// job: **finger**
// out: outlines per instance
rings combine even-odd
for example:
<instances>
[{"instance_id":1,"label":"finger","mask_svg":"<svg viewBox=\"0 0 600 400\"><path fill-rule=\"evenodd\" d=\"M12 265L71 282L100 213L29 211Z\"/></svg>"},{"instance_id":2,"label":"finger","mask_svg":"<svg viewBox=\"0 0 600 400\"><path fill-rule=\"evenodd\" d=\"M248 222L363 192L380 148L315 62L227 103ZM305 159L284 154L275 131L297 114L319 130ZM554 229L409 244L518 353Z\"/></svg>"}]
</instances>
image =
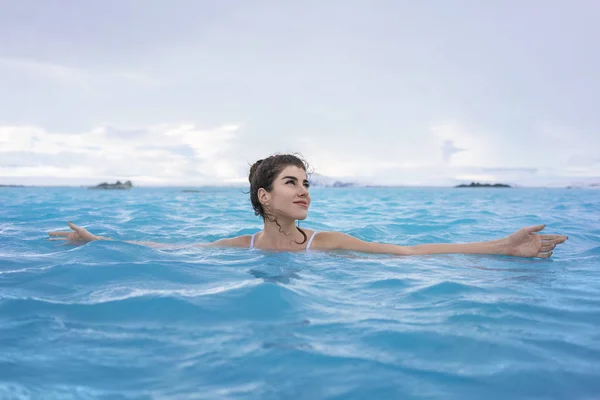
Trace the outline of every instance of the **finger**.
<instances>
[{"instance_id":1,"label":"finger","mask_svg":"<svg viewBox=\"0 0 600 400\"><path fill-rule=\"evenodd\" d=\"M57 238L49 238L46 240L53 241L64 241L69 240L65 237L59 237Z\"/></svg>"},{"instance_id":2,"label":"finger","mask_svg":"<svg viewBox=\"0 0 600 400\"><path fill-rule=\"evenodd\" d=\"M543 245L554 244L561 244L565 242L566 240L566 238L556 238L558 239L544 240L542 242Z\"/></svg>"},{"instance_id":3,"label":"finger","mask_svg":"<svg viewBox=\"0 0 600 400\"><path fill-rule=\"evenodd\" d=\"M568 239L568 236L563 235L547 234L542 234L540 236L542 240L555 240L559 239L563 240L563 241Z\"/></svg>"},{"instance_id":4,"label":"finger","mask_svg":"<svg viewBox=\"0 0 600 400\"><path fill-rule=\"evenodd\" d=\"M536 257L543 258L548 258L554 253L551 251L549 252L539 252L536 256Z\"/></svg>"},{"instance_id":5,"label":"finger","mask_svg":"<svg viewBox=\"0 0 600 400\"><path fill-rule=\"evenodd\" d=\"M545 224L541 224L541 225L532 226L524 228L528 231L527 232L531 233L540 231L544 229L546 225Z\"/></svg>"},{"instance_id":6,"label":"finger","mask_svg":"<svg viewBox=\"0 0 600 400\"><path fill-rule=\"evenodd\" d=\"M77 231L81 229L80 227L76 225L69 221L68 220L68 224L71 229L75 231Z\"/></svg>"},{"instance_id":7,"label":"finger","mask_svg":"<svg viewBox=\"0 0 600 400\"><path fill-rule=\"evenodd\" d=\"M550 244L546 244L542 245L542 246L539 251L541 252L545 252L553 250L556 246L556 245L552 243Z\"/></svg>"},{"instance_id":8,"label":"finger","mask_svg":"<svg viewBox=\"0 0 600 400\"><path fill-rule=\"evenodd\" d=\"M52 231L48 233L50 237L51 236L68 236L69 232L56 231Z\"/></svg>"}]
</instances>

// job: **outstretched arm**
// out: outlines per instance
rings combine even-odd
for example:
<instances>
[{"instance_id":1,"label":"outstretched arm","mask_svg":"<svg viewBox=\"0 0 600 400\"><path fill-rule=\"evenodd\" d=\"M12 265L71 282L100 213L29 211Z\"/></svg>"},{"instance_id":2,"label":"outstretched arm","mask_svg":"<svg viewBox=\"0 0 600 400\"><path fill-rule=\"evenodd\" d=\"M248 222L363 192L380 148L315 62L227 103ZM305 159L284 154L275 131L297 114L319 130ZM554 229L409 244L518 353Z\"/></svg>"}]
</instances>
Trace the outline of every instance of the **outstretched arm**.
<instances>
[{"instance_id":1,"label":"outstretched arm","mask_svg":"<svg viewBox=\"0 0 600 400\"><path fill-rule=\"evenodd\" d=\"M348 250L372 253L406 255L447 254L455 253L468 254L492 254L525 257L534 257L547 258L552 255L552 250L559 244L564 243L568 237L563 235L539 234L535 233L544 229L545 225L539 225L523 228L505 238L490 241L459 244L447 244L443 243L433 244L425 244L413 246L402 246L390 244L367 242L342 233L334 232L323 232L319 234L319 248Z\"/></svg>"},{"instance_id":2,"label":"outstretched arm","mask_svg":"<svg viewBox=\"0 0 600 400\"><path fill-rule=\"evenodd\" d=\"M91 233L84 228L74 224L69 221L68 225L73 230L69 232L65 231L57 231L49 232L50 240L59 240L68 241L74 243L85 243L98 240L114 240L110 238L96 235ZM123 241L128 243L141 245L156 248L178 247L175 245L153 242L139 241Z\"/></svg>"},{"instance_id":3,"label":"outstretched arm","mask_svg":"<svg viewBox=\"0 0 600 400\"><path fill-rule=\"evenodd\" d=\"M234 238L217 240L217 241L210 243L202 243L185 245L181 245L142 241L123 241L123 242L155 248L165 248L174 249L194 246L195 247L248 247L249 243L248 237L244 236ZM106 237L94 235L84 228L74 224L69 221L68 224L72 231L55 231L49 232L50 240L56 240L69 241L73 243L85 243L98 240L113 240L113 239Z\"/></svg>"}]
</instances>

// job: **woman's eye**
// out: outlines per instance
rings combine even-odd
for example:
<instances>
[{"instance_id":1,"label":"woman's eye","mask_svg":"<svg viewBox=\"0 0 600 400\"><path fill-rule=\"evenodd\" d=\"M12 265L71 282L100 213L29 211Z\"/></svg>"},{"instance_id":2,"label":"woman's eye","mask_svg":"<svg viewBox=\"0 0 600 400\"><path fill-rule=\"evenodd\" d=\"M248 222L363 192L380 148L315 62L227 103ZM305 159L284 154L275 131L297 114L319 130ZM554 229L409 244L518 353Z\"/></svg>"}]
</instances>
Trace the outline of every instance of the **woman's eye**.
<instances>
[{"instance_id":1,"label":"woman's eye","mask_svg":"<svg viewBox=\"0 0 600 400\"><path fill-rule=\"evenodd\" d=\"M311 186L309 185L311 184L307 183L302 184L304 185L304 187L308 189ZM286 184L293 183L291 184L295 184L295 181L291 180L289 181L287 181Z\"/></svg>"}]
</instances>

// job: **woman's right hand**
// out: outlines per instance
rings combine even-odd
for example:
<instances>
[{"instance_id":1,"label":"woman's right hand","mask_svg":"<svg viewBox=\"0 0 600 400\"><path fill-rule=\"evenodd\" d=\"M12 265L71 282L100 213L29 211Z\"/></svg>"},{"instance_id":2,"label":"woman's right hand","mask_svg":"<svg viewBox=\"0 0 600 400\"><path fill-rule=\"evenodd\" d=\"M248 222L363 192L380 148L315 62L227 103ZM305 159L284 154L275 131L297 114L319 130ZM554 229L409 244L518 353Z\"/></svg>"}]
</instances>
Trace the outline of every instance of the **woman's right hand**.
<instances>
[{"instance_id":1,"label":"woman's right hand","mask_svg":"<svg viewBox=\"0 0 600 400\"><path fill-rule=\"evenodd\" d=\"M71 242L86 243L91 241L100 240L106 240L108 239L100 236L96 236L87 231L85 228L77 226L69 221L68 224L72 231L70 232L55 231L49 232L50 240L67 240Z\"/></svg>"}]
</instances>

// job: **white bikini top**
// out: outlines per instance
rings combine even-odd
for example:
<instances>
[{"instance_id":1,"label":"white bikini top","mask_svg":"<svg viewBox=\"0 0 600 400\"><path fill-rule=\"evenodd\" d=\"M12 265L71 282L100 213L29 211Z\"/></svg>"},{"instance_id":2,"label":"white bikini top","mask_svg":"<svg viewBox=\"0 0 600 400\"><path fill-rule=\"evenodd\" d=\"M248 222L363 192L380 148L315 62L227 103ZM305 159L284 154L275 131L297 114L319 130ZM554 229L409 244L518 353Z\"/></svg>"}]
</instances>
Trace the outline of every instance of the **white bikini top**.
<instances>
[{"instance_id":1,"label":"white bikini top","mask_svg":"<svg viewBox=\"0 0 600 400\"><path fill-rule=\"evenodd\" d=\"M311 236L308 242L306 249L306 251L309 251L310 247L315 236L318 232L316 230ZM249 248L250 249L254 249L255 235L260 232L256 232L258 233L254 233L251 238L251 242Z\"/></svg>"}]
</instances>

